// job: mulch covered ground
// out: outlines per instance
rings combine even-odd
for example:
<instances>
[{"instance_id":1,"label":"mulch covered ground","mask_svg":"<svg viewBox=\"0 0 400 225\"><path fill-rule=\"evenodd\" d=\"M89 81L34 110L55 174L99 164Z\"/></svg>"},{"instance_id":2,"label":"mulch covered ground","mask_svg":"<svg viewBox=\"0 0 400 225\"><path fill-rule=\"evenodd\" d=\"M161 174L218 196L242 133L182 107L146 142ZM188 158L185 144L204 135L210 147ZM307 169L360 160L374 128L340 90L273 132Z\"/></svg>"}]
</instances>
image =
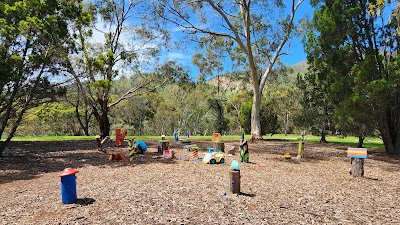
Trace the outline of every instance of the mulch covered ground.
<instances>
[{"instance_id":1,"label":"mulch covered ground","mask_svg":"<svg viewBox=\"0 0 400 225\"><path fill-rule=\"evenodd\" d=\"M127 147L115 147L109 142L105 153L97 151L94 141L64 141L60 142L14 142L9 146L13 156L0 158L0 224L400 224L400 159L391 158L378 151L370 151L365 164L365 178L353 178L348 173L349 161L346 157L346 146L327 144L305 144L305 158L298 160L294 158L290 161L283 159L283 154L289 150L294 157L297 151L297 143L265 141L249 143L250 159L251 163L240 164L241 180L241 195L230 194L229 170L232 160L239 160L238 154L226 157L226 163L211 165L196 161L172 160L164 160L157 152L157 142L148 142L149 150L145 155L137 155L133 162L129 161ZM77 168L77 201L72 204L61 204L60 178L56 175L66 167ZM125 156L125 161L108 161L109 153L119 153ZM177 149L175 156L182 154L190 154L182 149L182 145L171 142L171 149ZM204 150L207 146L211 146L211 142L193 142ZM228 144L237 146L239 142L229 142Z\"/></svg>"}]
</instances>

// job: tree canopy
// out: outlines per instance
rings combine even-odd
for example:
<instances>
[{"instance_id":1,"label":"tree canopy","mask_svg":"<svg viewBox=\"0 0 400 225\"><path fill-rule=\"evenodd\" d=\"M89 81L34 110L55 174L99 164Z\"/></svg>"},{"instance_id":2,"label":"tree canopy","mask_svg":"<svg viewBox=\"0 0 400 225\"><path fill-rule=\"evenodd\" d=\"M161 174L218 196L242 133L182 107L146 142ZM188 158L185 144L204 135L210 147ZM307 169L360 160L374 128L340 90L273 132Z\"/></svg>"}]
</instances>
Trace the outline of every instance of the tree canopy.
<instances>
[{"instance_id":1,"label":"tree canopy","mask_svg":"<svg viewBox=\"0 0 400 225\"><path fill-rule=\"evenodd\" d=\"M342 128L349 129L349 124L362 132L366 127L370 130L374 127L380 131L387 153L392 154L400 154L400 97L399 80L399 37L396 31L396 21L387 19L374 14L369 13L369 5L376 2L365 0L322 0L312 2L316 8L314 15L313 24L314 29L308 34L307 39L308 60L313 69L313 75L324 82L327 88L326 93L333 104L334 104L337 124L342 124ZM391 13L395 9L385 8L386 12Z\"/></svg>"}]
</instances>

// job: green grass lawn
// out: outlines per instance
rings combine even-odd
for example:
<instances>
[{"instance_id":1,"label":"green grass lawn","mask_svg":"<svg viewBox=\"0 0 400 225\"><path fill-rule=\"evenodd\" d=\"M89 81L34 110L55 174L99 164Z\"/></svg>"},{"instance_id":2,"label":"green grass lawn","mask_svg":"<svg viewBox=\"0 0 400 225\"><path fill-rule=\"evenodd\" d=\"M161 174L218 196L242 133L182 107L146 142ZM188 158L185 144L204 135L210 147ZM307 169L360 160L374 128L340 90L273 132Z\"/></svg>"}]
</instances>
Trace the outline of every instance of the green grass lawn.
<instances>
[{"instance_id":1,"label":"green grass lawn","mask_svg":"<svg viewBox=\"0 0 400 225\"><path fill-rule=\"evenodd\" d=\"M11 141L52 141L75 140L94 140L96 136L43 136L41 137L14 137ZM353 136L342 137L338 136L327 136L326 138L329 143L335 143L347 145L352 146L356 146L358 142L358 138ZM268 135L262 137L266 140L274 140L289 141L298 142L301 135L291 134L286 135L282 134L276 134L272 136ZM379 138L367 138L364 142L364 147L369 148L383 148L383 141ZM129 139L133 137L137 139L148 140L159 140L161 136L128 136L125 138ZM228 136L223 136L223 140L228 141L240 140L240 135L232 135ZM198 140L211 141L211 136L191 136L190 138L193 140ZM319 142L320 138L319 136L308 135L306 142ZM166 136L166 139L173 140L173 136ZM250 135L245 135L245 139L248 140L250 139ZM116 136L111 136L112 141Z\"/></svg>"}]
</instances>

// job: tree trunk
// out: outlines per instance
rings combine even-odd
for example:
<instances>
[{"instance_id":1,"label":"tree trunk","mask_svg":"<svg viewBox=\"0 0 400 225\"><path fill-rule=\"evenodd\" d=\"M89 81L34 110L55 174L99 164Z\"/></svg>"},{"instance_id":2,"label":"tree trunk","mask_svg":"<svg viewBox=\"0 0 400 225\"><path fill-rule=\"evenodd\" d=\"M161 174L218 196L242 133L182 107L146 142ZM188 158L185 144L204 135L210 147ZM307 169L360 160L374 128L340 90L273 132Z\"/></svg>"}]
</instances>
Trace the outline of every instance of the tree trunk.
<instances>
[{"instance_id":1,"label":"tree trunk","mask_svg":"<svg viewBox=\"0 0 400 225\"><path fill-rule=\"evenodd\" d=\"M363 147L363 143L364 139L365 139L363 135L359 135L358 138L358 142L357 146L358 148L362 148Z\"/></svg>"},{"instance_id":2,"label":"tree trunk","mask_svg":"<svg viewBox=\"0 0 400 225\"><path fill-rule=\"evenodd\" d=\"M387 154L392 155L400 155L400 123L399 119L392 115L392 110L388 109L385 115L382 118L379 125L379 130L381 134L382 138L385 148Z\"/></svg>"},{"instance_id":3,"label":"tree trunk","mask_svg":"<svg viewBox=\"0 0 400 225\"><path fill-rule=\"evenodd\" d=\"M321 135L320 143L328 143L326 139L326 135L324 131L323 132L322 130Z\"/></svg>"},{"instance_id":4,"label":"tree trunk","mask_svg":"<svg viewBox=\"0 0 400 225\"><path fill-rule=\"evenodd\" d=\"M254 140L258 140L262 139L261 128L260 114L261 96L259 89L259 86L256 86L255 85L254 90L253 101L251 115L251 139Z\"/></svg>"},{"instance_id":5,"label":"tree trunk","mask_svg":"<svg viewBox=\"0 0 400 225\"><path fill-rule=\"evenodd\" d=\"M352 176L357 177L363 177L364 175L364 159L362 158L352 158L351 161L351 167L349 172Z\"/></svg>"},{"instance_id":6,"label":"tree trunk","mask_svg":"<svg viewBox=\"0 0 400 225\"><path fill-rule=\"evenodd\" d=\"M108 114L107 112L103 112L101 117L100 126L101 136L102 134L103 138L110 135L110 126L109 119L107 114Z\"/></svg>"},{"instance_id":7,"label":"tree trunk","mask_svg":"<svg viewBox=\"0 0 400 225\"><path fill-rule=\"evenodd\" d=\"M108 117L108 113L107 111L103 111L100 116L100 114L94 106L93 109L93 113L95 117L97 122L99 123L99 126L101 138L106 138L104 137L110 136L110 125Z\"/></svg>"}]
</instances>

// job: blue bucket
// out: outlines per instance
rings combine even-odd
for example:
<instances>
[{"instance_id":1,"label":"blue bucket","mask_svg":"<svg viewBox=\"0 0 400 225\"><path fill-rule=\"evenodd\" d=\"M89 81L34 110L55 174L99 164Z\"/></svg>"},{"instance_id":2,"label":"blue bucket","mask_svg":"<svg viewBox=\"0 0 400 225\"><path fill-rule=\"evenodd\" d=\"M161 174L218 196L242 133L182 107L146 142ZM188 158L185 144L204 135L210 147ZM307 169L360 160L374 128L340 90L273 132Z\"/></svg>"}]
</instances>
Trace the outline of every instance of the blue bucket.
<instances>
[{"instance_id":1,"label":"blue bucket","mask_svg":"<svg viewBox=\"0 0 400 225\"><path fill-rule=\"evenodd\" d=\"M70 204L76 201L77 197L76 190L76 178L75 174L70 175L61 177L61 185L62 203L65 204Z\"/></svg>"},{"instance_id":2,"label":"blue bucket","mask_svg":"<svg viewBox=\"0 0 400 225\"><path fill-rule=\"evenodd\" d=\"M57 175L62 178L61 179L61 185L62 203L65 204L70 204L76 201L77 197L76 190L76 178L75 174L79 172L78 170L71 168L66 168Z\"/></svg>"}]
</instances>

